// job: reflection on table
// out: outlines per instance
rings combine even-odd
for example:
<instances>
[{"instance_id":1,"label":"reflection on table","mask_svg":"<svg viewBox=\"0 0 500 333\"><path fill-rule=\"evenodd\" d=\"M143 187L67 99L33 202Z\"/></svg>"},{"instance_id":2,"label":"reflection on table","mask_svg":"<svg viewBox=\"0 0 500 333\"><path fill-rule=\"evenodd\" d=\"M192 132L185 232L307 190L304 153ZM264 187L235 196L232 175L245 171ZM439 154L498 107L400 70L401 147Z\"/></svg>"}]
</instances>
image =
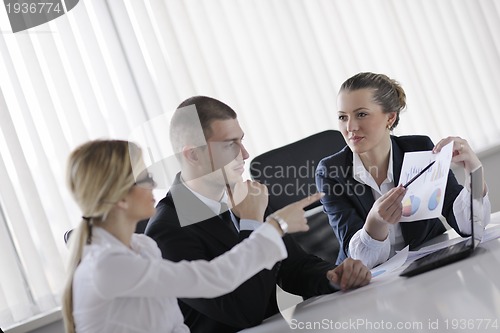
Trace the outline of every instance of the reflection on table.
<instances>
[{"instance_id":1,"label":"reflection on table","mask_svg":"<svg viewBox=\"0 0 500 333\"><path fill-rule=\"evenodd\" d=\"M480 245L471 256L463 260L411 278L399 277L399 274L409 263L394 271L382 279L375 279L367 286L356 290L315 297L283 311L279 314L268 319L259 326L241 331L246 333L281 332L340 332L344 331L357 332L391 331L400 332L500 332L500 239L495 239ZM500 211L491 215L491 227L497 227L500 222ZM451 231L432 242L442 241L451 237L456 237L455 233Z\"/></svg>"}]
</instances>

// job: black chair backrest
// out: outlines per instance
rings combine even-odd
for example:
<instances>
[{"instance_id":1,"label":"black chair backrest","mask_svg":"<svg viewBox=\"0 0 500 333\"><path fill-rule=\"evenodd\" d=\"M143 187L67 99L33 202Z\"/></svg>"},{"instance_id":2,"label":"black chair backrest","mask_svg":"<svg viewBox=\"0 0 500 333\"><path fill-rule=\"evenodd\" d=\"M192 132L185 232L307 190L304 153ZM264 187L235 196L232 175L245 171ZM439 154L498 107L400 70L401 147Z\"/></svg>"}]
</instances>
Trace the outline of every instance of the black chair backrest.
<instances>
[{"instance_id":1,"label":"black chair backrest","mask_svg":"<svg viewBox=\"0 0 500 333\"><path fill-rule=\"evenodd\" d=\"M250 168L250 172L252 179L267 185L269 192L269 207L273 212L287 205L318 191L315 184L315 170L320 160L337 152L345 147L346 143L341 133L335 130L328 130L310 136L300 140L262 154L256 157L251 161ZM306 208L309 209L319 206L319 201Z\"/></svg>"},{"instance_id":2,"label":"black chair backrest","mask_svg":"<svg viewBox=\"0 0 500 333\"><path fill-rule=\"evenodd\" d=\"M69 229L71 230L67 230L64 235L64 240L67 245L70 236L73 231L73 229Z\"/></svg>"},{"instance_id":3,"label":"black chair backrest","mask_svg":"<svg viewBox=\"0 0 500 333\"><path fill-rule=\"evenodd\" d=\"M149 220L150 219L147 219L139 221L136 227L135 233L142 234L145 232L146 227Z\"/></svg>"},{"instance_id":4,"label":"black chair backrest","mask_svg":"<svg viewBox=\"0 0 500 333\"><path fill-rule=\"evenodd\" d=\"M315 170L320 160L337 152L346 146L345 141L340 132L333 130L328 130L310 136L282 147L272 150L256 157L250 163L250 173L252 178L268 186L269 194L269 209L273 212L318 191L315 184ZM308 252L330 262L335 262L339 249L339 244L333 231L328 222L328 217L321 211L308 217L309 232L292 234L293 238ZM307 206L306 210L320 206L320 201Z\"/></svg>"}]
</instances>

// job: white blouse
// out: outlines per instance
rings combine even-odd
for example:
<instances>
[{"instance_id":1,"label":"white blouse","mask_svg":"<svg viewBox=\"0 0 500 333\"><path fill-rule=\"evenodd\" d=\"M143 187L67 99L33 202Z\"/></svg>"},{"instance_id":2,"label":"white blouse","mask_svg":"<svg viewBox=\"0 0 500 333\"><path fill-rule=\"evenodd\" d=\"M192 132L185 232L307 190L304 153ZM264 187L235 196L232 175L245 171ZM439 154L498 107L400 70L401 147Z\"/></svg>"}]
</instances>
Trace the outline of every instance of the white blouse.
<instances>
[{"instance_id":1,"label":"white blouse","mask_svg":"<svg viewBox=\"0 0 500 333\"><path fill-rule=\"evenodd\" d=\"M252 233L250 237L231 250L209 262L203 260L174 262L162 259L160 250L154 240L142 234L133 234L130 249L103 228L93 227L93 243L85 246L81 262L75 272L73 283L73 314L77 333L143 333L189 332L189 328L183 324L184 319L177 303L177 297L194 298L202 297L209 298L216 297L232 291L245 281L263 269L271 269L276 262L287 257L287 252L279 233L270 225L265 223Z\"/></svg>"}]
</instances>

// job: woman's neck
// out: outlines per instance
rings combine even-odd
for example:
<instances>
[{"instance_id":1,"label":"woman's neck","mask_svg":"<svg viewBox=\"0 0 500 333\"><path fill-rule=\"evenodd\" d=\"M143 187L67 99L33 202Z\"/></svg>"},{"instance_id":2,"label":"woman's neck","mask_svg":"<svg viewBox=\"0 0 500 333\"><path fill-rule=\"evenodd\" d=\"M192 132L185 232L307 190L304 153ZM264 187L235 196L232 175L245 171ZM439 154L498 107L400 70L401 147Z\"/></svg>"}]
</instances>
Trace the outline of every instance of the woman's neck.
<instances>
[{"instance_id":1,"label":"woman's neck","mask_svg":"<svg viewBox=\"0 0 500 333\"><path fill-rule=\"evenodd\" d=\"M125 245L130 248L131 246L131 240L132 236L135 231L136 223L135 224L131 222L127 221L123 218L113 217L110 216L104 221L96 223L96 226L103 228L111 234Z\"/></svg>"},{"instance_id":2,"label":"woman's neck","mask_svg":"<svg viewBox=\"0 0 500 333\"><path fill-rule=\"evenodd\" d=\"M388 138L372 149L364 153L360 154L360 158L365 168L372 176L379 187L387 177L387 172L389 163L391 144L390 136Z\"/></svg>"}]
</instances>

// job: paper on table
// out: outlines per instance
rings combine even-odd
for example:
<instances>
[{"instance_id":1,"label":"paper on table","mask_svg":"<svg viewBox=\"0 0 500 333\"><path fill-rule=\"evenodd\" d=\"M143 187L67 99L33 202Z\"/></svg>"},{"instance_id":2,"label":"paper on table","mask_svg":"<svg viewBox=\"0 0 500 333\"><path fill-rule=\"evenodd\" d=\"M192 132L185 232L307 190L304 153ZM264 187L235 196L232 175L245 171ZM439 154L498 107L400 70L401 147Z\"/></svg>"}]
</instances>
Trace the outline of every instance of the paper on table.
<instances>
[{"instance_id":1,"label":"paper on table","mask_svg":"<svg viewBox=\"0 0 500 333\"><path fill-rule=\"evenodd\" d=\"M407 254L408 260L415 260L428 254L450 246L457 243L462 242L465 238L458 237L451 239L445 241L424 247L417 251L409 251ZM491 226L487 226L484 233L483 238L481 244L491 240L495 239L500 238L500 226L496 225Z\"/></svg>"},{"instance_id":2,"label":"paper on table","mask_svg":"<svg viewBox=\"0 0 500 333\"><path fill-rule=\"evenodd\" d=\"M409 251L408 255L407 256L409 260L415 260L419 258L428 254L447 247L460 242L464 240L464 238L458 237L459 238L455 238L451 239L435 244L424 247L419 250L415 251Z\"/></svg>"},{"instance_id":3,"label":"paper on table","mask_svg":"<svg viewBox=\"0 0 500 333\"><path fill-rule=\"evenodd\" d=\"M417 174L431 162L435 160L433 165L411 184L407 188L407 192L402 200L403 208L403 215L400 222L409 222L432 218L436 218L440 216L442 210L448 174L451 162L453 146L453 142L448 143L438 154L434 154L430 151L409 152L405 153L400 176L399 184L406 184L411 178Z\"/></svg>"},{"instance_id":4,"label":"paper on table","mask_svg":"<svg viewBox=\"0 0 500 333\"><path fill-rule=\"evenodd\" d=\"M376 267L372 269L371 270L372 275L372 279L377 277L387 272L390 272L400 267L406 262L409 250L409 246L406 246L405 248L400 251L399 251L391 258L387 261Z\"/></svg>"}]
</instances>

